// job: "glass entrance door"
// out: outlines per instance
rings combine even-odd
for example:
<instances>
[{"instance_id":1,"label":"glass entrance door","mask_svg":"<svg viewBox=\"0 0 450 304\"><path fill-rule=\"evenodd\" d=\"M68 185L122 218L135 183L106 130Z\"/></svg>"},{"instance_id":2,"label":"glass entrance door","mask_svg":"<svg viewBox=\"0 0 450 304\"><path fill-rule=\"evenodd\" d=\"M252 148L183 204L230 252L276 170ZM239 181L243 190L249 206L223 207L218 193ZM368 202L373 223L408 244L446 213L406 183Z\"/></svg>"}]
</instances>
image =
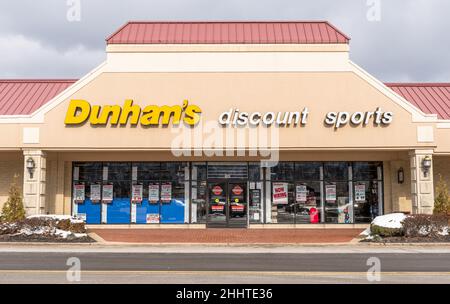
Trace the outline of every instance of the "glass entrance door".
<instances>
[{"instance_id":1,"label":"glass entrance door","mask_svg":"<svg viewBox=\"0 0 450 304\"><path fill-rule=\"evenodd\" d=\"M229 203L228 210L229 208L228 221L228 227L247 227L247 183L241 182L229 182L228 185L228 193Z\"/></svg>"},{"instance_id":2,"label":"glass entrance door","mask_svg":"<svg viewBox=\"0 0 450 304\"><path fill-rule=\"evenodd\" d=\"M209 201L207 226L213 228L224 228L228 227L243 228L247 228L247 215L248 211L247 192L247 182L216 181L218 182L211 182L208 184L209 194Z\"/></svg>"}]
</instances>

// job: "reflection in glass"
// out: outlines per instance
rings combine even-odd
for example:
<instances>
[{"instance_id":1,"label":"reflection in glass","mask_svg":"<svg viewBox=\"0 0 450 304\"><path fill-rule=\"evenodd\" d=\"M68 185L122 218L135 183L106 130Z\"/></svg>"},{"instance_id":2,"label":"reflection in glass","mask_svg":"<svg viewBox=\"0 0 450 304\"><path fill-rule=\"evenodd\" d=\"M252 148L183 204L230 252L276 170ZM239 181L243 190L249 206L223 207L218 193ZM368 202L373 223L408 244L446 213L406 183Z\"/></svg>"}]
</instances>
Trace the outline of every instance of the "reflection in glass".
<instances>
[{"instance_id":1,"label":"reflection in glass","mask_svg":"<svg viewBox=\"0 0 450 304\"><path fill-rule=\"evenodd\" d=\"M346 162L328 162L324 163L324 179L327 180L345 181L348 180L348 163Z\"/></svg>"},{"instance_id":2,"label":"reflection in glass","mask_svg":"<svg viewBox=\"0 0 450 304\"><path fill-rule=\"evenodd\" d=\"M371 182L362 182L360 181L354 184L355 192L354 208L355 212L355 222L359 223L370 222L378 212L378 199L377 182L369 181ZM356 193L360 193L360 194L356 196Z\"/></svg>"},{"instance_id":3,"label":"reflection in glass","mask_svg":"<svg viewBox=\"0 0 450 304\"><path fill-rule=\"evenodd\" d=\"M353 211L349 203L349 195L348 182L337 182L325 181L325 222L330 223L353 223Z\"/></svg>"}]
</instances>

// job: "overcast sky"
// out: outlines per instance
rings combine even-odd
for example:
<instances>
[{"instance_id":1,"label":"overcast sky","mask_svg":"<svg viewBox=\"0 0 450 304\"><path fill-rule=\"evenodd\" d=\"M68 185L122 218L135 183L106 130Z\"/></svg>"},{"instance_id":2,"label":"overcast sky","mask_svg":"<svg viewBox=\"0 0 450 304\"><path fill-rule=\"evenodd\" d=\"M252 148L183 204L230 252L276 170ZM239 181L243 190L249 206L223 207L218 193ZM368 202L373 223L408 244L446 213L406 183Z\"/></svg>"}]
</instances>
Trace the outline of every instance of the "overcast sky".
<instances>
[{"instance_id":1,"label":"overcast sky","mask_svg":"<svg viewBox=\"0 0 450 304\"><path fill-rule=\"evenodd\" d=\"M450 82L450 19L448 15L450 11L450 0L244 0L0 0L0 78L76 78L81 77L105 59L105 38L128 20L328 20L351 37L351 59L382 81L399 82L413 81L436 82ZM80 21L68 21L67 14L70 7L67 2L81 2ZM367 3L380 1L381 7L378 21L376 7Z\"/></svg>"}]
</instances>

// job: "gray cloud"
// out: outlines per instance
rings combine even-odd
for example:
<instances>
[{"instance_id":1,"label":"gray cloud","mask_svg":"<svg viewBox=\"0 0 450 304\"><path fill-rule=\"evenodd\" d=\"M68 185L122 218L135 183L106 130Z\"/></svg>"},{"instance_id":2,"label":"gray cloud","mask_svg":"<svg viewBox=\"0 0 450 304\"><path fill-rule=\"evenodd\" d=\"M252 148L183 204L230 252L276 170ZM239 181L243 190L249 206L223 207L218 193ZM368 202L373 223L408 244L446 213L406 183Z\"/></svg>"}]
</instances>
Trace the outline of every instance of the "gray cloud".
<instances>
[{"instance_id":1,"label":"gray cloud","mask_svg":"<svg viewBox=\"0 0 450 304\"><path fill-rule=\"evenodd\" d=\"M68 22L66 16L68 8L65 0L2 0L0 6L0 77L5 78L56 77L79 78L104 60L105 38L128 20L328 20L351 37L351 59L375 76L384 81L450 81L450 40L448 36L450 21L447 15L450 10L450 0L381 0L381 20L377 22L369 22L366 17L368 9L367 0L317 0L313 1L293 0L152 0L81 0L81 22Z\"/></svg>"}]
</instances>

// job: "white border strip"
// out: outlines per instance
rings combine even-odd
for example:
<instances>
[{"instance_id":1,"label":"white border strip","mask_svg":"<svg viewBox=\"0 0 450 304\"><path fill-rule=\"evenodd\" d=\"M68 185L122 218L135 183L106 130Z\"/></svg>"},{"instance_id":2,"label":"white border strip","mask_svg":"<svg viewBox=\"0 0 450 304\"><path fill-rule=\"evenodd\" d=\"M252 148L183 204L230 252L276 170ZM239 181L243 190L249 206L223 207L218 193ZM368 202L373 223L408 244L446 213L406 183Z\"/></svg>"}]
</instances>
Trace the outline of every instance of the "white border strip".
<instances>
[{"instance_id":1,"label":"white border strip","mask_svg":"<svg viewBox=\"0 0 450 304\"><path fill-rule=\"evenodd\" d=\"M448 120L442 120L442 123L441 121L437 123L436 128L439 129L450 129L450 121Z\"/></svg>"}]
</instances>

